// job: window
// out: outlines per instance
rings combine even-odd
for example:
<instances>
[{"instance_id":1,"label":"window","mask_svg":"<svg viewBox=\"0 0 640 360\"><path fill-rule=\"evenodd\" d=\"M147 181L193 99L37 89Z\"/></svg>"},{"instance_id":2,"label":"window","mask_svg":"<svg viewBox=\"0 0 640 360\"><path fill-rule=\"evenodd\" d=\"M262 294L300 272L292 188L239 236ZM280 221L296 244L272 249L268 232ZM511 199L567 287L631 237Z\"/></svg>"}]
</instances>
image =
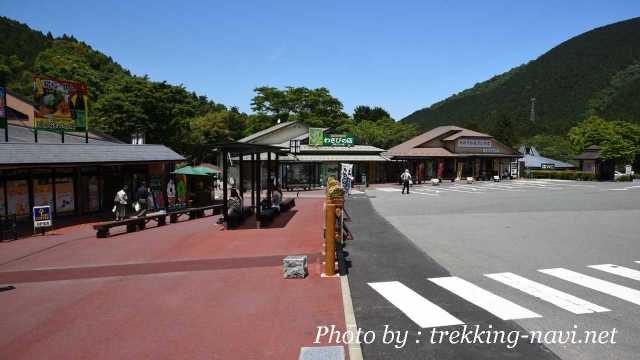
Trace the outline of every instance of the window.
<instances>
[{"instance_id":1,"label":"window","mask_svg":"<svg viewBox=\"0 0 640 360\"><path fill-rule=\"evenodd\" d=\"M63 213L73 212L75 210L74 191L74 182L72 177L56 177L56 211L58 214Z\"/></svg>"}]
</instances>

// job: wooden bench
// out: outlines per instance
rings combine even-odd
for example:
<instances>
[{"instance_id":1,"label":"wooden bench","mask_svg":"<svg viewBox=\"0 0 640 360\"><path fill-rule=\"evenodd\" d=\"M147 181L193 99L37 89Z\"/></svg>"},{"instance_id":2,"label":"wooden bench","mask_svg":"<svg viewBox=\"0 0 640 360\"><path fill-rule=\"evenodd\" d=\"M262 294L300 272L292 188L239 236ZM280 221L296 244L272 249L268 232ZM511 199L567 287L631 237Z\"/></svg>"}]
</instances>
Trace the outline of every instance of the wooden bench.
<instances>
[{"instance_id":1,"label":"wooden bench","mask_svg":"<svg viewBox=\"0 0 640 360\"><path fill-rule=\"evenodd\" d=\"M295 198L284 198L280 204L280 211L283 212L287 211L295 207Z\"/></svg>"},{"instance_id":2,"label":"wooden bench","mask_svg":"<svg viewBox=\"0 0 640 360\"><path fill-rule=\"evenodd\" d=\"M145 219L144 217L136 218L138 217L123 220L111 221L105 222L98 224L93 225L93 229L97 230L96 236L99 238L105 238L109 236L109 232L111 228L125 225L128 233L137 231L140 226L144 229Z\"/></svg>"},{"instance_id":3,"label":"wooden bench","mask_svg":"<svg viewBox=\"0 0 640 360\"><path fill-rule=\"evenodd\" d=\"M234 228L242 224L246 218L253 214L254 208L255 207L250 206L246 206L244 207L243 208L242 215L240 216L227 216L227 228Z\"/></svg>"},{"instance_id":4,"label":"wooden bench","mask_svg":"<svg viewBox=\"0 0 640 360\"><path fill-rule=\"evenodd\" d=\"M166 225L166 217L170 216L170 222L174 223L178 221L178 217L183 214L189 214L189 219L202 218L206 210L213 210L213 214L219 213L223 205L210 205L208 206L193 208L187 208L166 213L145 214L144 216L130 218L123 220L103 222L103 223L93 225L93 227L97 232L96 236L99 238L105 238L109 236L109 232L111 228L121 226L126 226L127 232L129 233L145 229L146 225L149 221L156 221L158 226L162 226Z\"/></svg>"},{"instance_id":5,"label":"wooden bench","mask_svg":"<svg viewBox=\"0 0 640 360\"><path fill-rule=\"evenodd\" d=\"M312 184L287 184L284 188L288 191L294 191L297 189L303 190L306 191L310 190L314 187L313 186Z\"/></svg>"},{"instance_id":6,"label":"wooden bench","mask_svg":"<svg viewBox=\"0 0 640 360\"><path fill-rule=\"evenodd\" d=\"M260 225L267 225L271 223L279 213L277 209L276 208L272 208L268 207L270 208L265 208L261 209L260 215L258 220L260 221Z\"/></svg>"},{"instance_id":7,"label":"wooden bench","mask_svg":"<svg viewBox=\"0 0 640 360\"><path fill-rule=\"evenodd\" d=\"M5 217L0 216L0 241L8 240L9 239L17 240L18 235L17 230L17 219L15 213L14 215Z\"/></svg>"}]
</instances>

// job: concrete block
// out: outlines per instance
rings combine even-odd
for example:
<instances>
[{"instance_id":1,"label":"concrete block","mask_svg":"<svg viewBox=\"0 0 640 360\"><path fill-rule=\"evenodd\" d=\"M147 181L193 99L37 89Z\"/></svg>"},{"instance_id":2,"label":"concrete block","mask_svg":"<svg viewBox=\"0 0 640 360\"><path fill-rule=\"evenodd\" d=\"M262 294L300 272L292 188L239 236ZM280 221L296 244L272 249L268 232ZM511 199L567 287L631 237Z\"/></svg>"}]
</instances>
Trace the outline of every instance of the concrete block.
<instances>
[{"instance_id":1,"label":"concrete block","mask_svg":"<svg viewBox=\"0 0 640 360\"><path fill-rule=\"evenodd\" d=\"M303 255L297 256L288 256L283 259L283 274L284 278L305 278L308 274L307 260L307 256Z\"/></svg>"}]
</instances>

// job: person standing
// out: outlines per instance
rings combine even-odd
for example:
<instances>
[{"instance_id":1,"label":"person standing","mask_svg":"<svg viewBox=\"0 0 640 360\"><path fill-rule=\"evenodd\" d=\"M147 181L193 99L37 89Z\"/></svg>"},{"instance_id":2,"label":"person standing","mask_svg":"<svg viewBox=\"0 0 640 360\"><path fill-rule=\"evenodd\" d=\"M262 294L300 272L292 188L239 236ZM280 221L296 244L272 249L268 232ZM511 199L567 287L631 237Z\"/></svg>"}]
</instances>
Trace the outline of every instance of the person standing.
<instances>
[{"instance_id":1,"label":"person standing","mask_svg":"<svg viewBox=\"0 0 640 360\"><path fill-rule=\"evenodd\" d=\"M402 193L403 195L406 188L407 194L409 194L409 190L412 177L408 169L405 169L404 173L401 174L401 178L403 186L402 191Z\"/></svg>"},{"instance_id":2,"label":"person standing","mask_svg":"<svg viewBox=\"0 0 640 360\"><path fill-rule=\"evenodd\" d=\"M116 207L116 221L122 220L126 219L127 204L128 200L127 193L127 187L128 186L124 185L121 190L118 191L114 199L114 203Z\"/></svg>"},{"instance_id":3,"label":"person standing","mask_svg":"<svg viewBox=\"0 0 640 360\"><path fill-rule=\"evenodd\" d=\"M147 208L147 200L148 194L145 182L141 182L138 187L136 191L136 196L137 202L139 206L138 215L142 214Z\"/></svg>"}]
</instances>

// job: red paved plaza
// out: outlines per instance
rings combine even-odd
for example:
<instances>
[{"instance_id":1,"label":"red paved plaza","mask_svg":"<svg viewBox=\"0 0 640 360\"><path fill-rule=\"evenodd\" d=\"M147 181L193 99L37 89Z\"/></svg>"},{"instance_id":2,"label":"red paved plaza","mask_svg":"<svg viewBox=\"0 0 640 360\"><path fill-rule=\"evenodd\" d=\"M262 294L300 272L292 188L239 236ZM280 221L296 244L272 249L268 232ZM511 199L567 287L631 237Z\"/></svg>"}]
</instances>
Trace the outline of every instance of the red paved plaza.
<instances>
[{"instance_id":1,"label":"red paved plaza","mask_svg":"<svg viewBox=\"0 0 640 360\"><path fill-rule=\"evenodd\" d=\"M124 233L124 228L113 231L114 236L99 240L88 224L57 230L46 236L38 236L0 244L0 285L14 285L14 290L0 292L0 359L62 358L67 359L161 358L240 359L296 359L301 346L313 346L316 326L335 323L340 330L345 328L339 278L320 278L322 242L322 199L298 199L294 210L279 216L269 228L225 230L212 217L182 222L129 234ZM309 255L309 275L306 279L286 280L282 278L282 257L295 254Z\"/></svg>"}]
</instances>

